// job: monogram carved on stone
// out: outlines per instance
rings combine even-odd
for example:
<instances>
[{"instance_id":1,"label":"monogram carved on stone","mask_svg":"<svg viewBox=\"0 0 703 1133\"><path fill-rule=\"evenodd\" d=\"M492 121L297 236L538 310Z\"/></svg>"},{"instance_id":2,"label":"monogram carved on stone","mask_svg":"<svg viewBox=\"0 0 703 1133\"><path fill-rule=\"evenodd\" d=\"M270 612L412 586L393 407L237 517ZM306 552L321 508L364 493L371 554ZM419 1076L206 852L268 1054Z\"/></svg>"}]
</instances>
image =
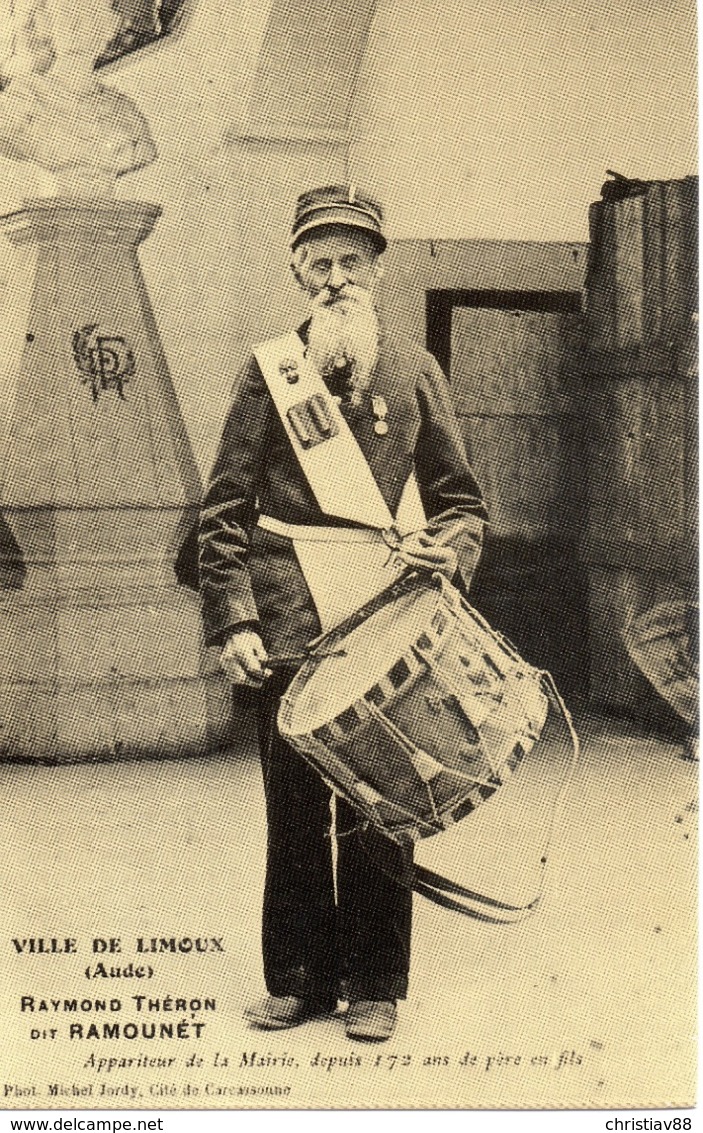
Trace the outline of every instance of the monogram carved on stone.
<instances>
[{"instance_id":1,"label":"monogram carved on stone","mask_svg":"<svg viewBox=\"0 0 703 1133\"><path fill-rule=\"evenodd\" d=\"M136 362L132 351L123 337L112 335L102 335L97 333L98 323L83 326L74 333L72 341L73 356L79 372L83 374L82 383L90 385L93 403L97 403L100 394L114 390L120 400L126 401L124 386L136 372Z\"/></svg>"}]
</instances>

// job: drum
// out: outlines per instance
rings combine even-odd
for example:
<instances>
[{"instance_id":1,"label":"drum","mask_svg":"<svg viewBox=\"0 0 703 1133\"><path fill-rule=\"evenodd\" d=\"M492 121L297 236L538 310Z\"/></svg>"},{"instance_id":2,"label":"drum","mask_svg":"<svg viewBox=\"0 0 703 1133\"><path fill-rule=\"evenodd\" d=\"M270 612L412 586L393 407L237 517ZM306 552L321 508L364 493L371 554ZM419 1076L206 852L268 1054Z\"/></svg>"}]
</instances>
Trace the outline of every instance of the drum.
<instances>
[{"instance_id":1,"label":"drum","mask_svg":"<svg viewBox=\"0 0 703 1133\"><path fill-rule=\"evenodd\" d=\"M389 837L404 845L436 834L468 816L493 796L518 769L540 737L550 705L544 675L527 664L441 576L413 575L403 578L317 642L281 701L278 723L282 736L316 768L328 785Z\"/></svg>"}]
</instances>

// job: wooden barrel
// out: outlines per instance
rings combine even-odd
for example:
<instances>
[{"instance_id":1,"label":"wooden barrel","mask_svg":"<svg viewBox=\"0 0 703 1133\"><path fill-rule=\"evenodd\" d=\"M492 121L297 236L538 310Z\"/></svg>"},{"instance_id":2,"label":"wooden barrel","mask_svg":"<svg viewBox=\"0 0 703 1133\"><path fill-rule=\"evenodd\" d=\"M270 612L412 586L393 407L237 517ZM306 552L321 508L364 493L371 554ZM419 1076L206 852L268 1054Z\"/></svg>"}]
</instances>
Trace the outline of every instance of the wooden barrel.
<instances>
[{"instance_id":1,"label":"wooden barrel","mask_svg":"<svg viewBox=\"0 0 703 1133\"><path fill-rule=\"evenodd\" d=\"M626 625L659 602L692 600L696 588L697 346L697 178L674 181L639 183L631 187L634 195L593 203L590 212L591 243L587 287L586 417L587 421L587 522L580 552L588 573L590 617L589 638L591 698L597 705L647 719L669 720L669 712L633 664L624 646Z\"/></svg>"},{"instance_id":2,"label":"wooden barrel","mask_svg":"<svg viewBox=\"0 0 703 1133\"><path fill-rule=\"evenodd\" d=\"M697 208L698 178L689 177L682 180L635 183L634 195L618 200L602 200L592 204L589 212L590 236L589 263L586 281L589 370L602 375L682 372L691 366L697 342Z\"/></svg>"}]
</instances>

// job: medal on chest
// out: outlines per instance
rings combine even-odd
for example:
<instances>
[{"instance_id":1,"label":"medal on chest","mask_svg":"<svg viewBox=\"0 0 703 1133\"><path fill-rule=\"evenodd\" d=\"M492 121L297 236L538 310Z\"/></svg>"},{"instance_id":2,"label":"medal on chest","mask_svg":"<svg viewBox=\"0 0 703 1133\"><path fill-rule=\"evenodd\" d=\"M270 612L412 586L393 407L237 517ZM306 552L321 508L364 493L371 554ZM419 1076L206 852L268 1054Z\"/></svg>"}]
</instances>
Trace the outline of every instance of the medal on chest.
<instances>
[{"instance_id":1,"label":"medal on chest","mask_svg":"<svg viewBox=\"0 0 703 1133\"><path fill-rule=\"evenodd\" d=\"M371 395L371 402L374 418L374 431L378 437L382 437L386 435L390 429L386 419L388 414L388 407L384 397L377 395Z\"/></svg>"}]
</instances>

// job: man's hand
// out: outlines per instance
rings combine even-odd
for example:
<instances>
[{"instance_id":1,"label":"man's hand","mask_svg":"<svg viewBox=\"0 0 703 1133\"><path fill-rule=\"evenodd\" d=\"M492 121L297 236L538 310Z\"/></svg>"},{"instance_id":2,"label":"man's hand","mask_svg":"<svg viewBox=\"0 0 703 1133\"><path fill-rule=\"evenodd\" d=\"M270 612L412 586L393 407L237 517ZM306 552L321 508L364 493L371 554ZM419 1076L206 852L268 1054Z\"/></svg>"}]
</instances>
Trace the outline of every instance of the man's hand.
<instances>
[{"instance_id":1,"label":"man's hand","mask_svg":"<svg viewBox=\"0 0 703 1133\"><path fill-rule=\"evenodd\" d=\"M451 581L456 573L458 568L457 555L453 548L440 542L423 530L404 537L396 552L401 561L412 568L441 573L445 577Z\"/></svg>"},{"instance_id":2,"label":"man's hand","mask_svg":"<svg viewBox=\"0 0 703 1133\"><path fill-rule=\"evenodd\" d=\"M254 630L247 628L231 634L221 652L220 665L231 682L241 684L259 688L272 672L264 666L268 658L266 650L258 633Z\"/></svg>"}]
</instances>

